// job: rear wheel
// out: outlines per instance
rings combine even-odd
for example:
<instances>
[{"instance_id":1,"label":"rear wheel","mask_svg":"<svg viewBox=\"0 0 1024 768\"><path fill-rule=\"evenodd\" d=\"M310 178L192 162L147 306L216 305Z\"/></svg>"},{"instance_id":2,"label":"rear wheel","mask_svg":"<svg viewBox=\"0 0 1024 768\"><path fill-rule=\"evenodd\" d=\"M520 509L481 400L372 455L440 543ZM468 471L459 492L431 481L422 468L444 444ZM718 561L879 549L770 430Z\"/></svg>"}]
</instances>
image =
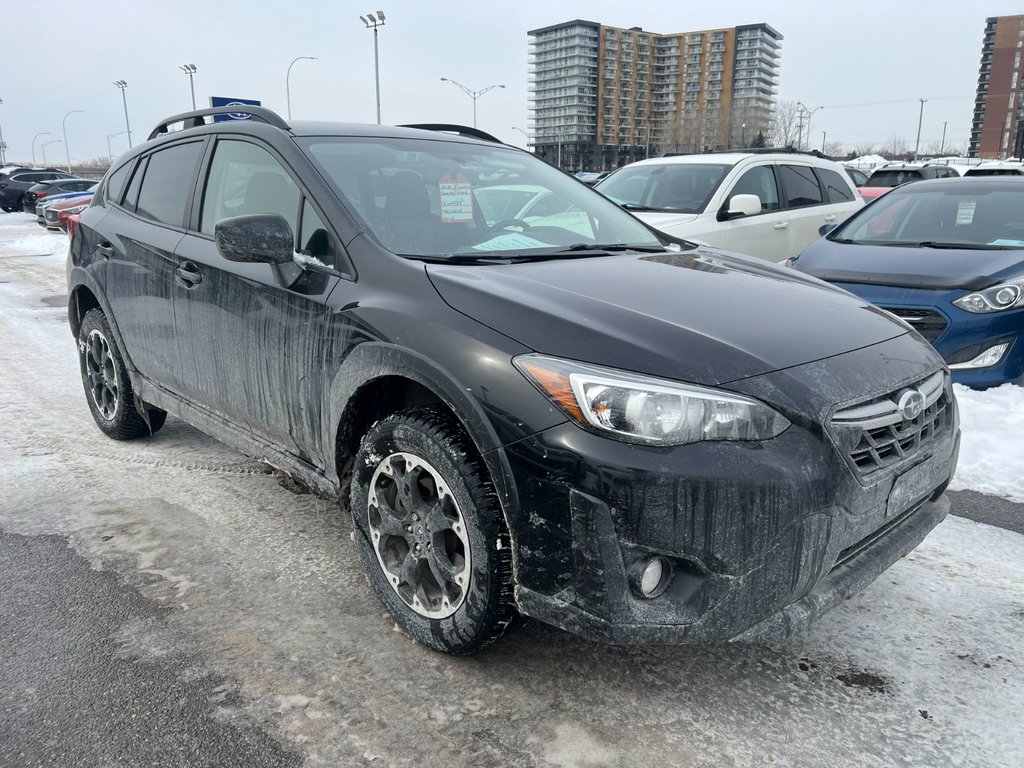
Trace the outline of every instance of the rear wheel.
<instances>
[{"instance_id":1,"label":"rear wheel","mask_svg":"<svg viewBox=\"0 0 1024 768\"><path fill-rule=\"evenodd\" d=\"M358 549L371 586L399 624L415 639L437 650L463 654L477 651L499 637L514 617L511 589L511 552L496 496L472 444L446 410L434 407L399 412L375 424L363 439L356 457L351 489L351 503Z\"/></svg>"},{"instance_id":2,"label":"rear wheel","mask_svg":"<svg viewBox=\"0 0 1024 768\"><path fill-rule=\"evenodd\" d=\"M106 434L114 439L125 440L153 434L163 426L167 412L157 409L147 409L145 416L136 408L136 400L120 352L115 345L109 325L101 309L91 309L83 317L78 336L78 349L82 379L87 401L97 426Z\"/></svg>"}]
</instances>

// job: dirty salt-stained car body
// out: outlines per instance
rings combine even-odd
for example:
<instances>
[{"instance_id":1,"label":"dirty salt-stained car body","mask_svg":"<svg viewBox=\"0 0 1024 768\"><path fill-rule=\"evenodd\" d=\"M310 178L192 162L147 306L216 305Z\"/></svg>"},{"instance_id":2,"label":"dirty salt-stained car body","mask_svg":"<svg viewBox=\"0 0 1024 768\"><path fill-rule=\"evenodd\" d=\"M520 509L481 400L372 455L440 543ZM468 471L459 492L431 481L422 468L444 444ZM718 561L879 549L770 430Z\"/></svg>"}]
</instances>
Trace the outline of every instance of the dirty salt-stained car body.
<instances>
[{"instance_id":1,"label":"dirty salt-stained car body","mask_svg":"<svg viewBox=\"0 0 1024 768\"><path fill-rule=\"evenodd\" d=\"M172 117L111 169L73 236L69 257L70 317L89 406L101 430L122 440L156 432L168 411L336 498L351 509L355 542L373 590L410 635L439 650L471 653L500 635L517 611L594 639L615 642L673 642L780 636L801 627L866 584L919 543L949 510L942 495L955 467L959 437L956 406L944 363L918 334L869 304L793 270L664 238L589 188L539 160L471 129L287 123L270 111L254 108L252 121L203 124L217 109ZM489 221L474 196L489 185L533 185L564 201L553 216Z\"/></svg>"}]
</instances>

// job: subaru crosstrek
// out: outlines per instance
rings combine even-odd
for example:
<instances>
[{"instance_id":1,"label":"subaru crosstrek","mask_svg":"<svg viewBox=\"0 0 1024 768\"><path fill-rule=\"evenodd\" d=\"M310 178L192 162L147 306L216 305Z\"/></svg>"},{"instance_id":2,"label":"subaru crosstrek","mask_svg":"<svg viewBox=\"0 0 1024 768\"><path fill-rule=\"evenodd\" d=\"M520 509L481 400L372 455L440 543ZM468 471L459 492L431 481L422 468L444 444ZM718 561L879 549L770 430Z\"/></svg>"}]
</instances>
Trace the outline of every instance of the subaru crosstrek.
<instances>
[{"instance_id":1,"label":"subaru crosstrek","mask_svg":"<svg viewBox=\"0 0 1024 768\"><path fill-rule=\"evenodd\" d=\"M918 544L949 510L943 492L956 466L959 419L946 366L921 336L880 309L806 275L765 262L670 240L560 170L471 128L290 123L259 107L247 121L205 123L223 107L171 117L110 170L72 238L68 268L71 318L88 405L101 431L118 440L152 435L170 413L337 499L351 512L356 546L373 590L403 628L422 643L448 652L473 652L499 636L517 611L592 639L622 643L779 637L801 628L841 599L858 591ZM559 202L550 215L503 219L478 203L482 189L512 185L547 191Z\"/></svg>"}]
</instances>

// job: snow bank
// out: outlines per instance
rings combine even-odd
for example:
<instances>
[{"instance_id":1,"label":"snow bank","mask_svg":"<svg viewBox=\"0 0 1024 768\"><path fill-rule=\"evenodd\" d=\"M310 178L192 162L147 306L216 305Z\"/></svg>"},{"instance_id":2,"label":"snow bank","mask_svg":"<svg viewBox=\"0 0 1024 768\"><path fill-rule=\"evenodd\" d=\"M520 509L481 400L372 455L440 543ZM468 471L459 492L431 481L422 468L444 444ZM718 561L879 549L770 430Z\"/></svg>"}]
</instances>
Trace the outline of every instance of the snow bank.
<instances>
[{"instance_id":1,"label":"snow bank","mask_svg":"<svg viewBox=\"0 0 1024 768\"><path fill-rule=\"evenodd\" d=\"M1008 384L981 392L959 385L954 387L962 418L962 439L959 466L951 487L955 490L970 490L1003 497L1015 502L1024 503L1024 387Z\"/></svg>"},{"instance_id":2,"label":"snow bank","mask_svg":"<svg viewBox=\"0 0 1024 768\"><path fill-rule=\"evenodd\" d=\"M38 226L35 215L22 213L0 215L0 251L5 256L42 256L67 252L68 238L64 233L48 231Z\"/></svg>"}]
</instances>

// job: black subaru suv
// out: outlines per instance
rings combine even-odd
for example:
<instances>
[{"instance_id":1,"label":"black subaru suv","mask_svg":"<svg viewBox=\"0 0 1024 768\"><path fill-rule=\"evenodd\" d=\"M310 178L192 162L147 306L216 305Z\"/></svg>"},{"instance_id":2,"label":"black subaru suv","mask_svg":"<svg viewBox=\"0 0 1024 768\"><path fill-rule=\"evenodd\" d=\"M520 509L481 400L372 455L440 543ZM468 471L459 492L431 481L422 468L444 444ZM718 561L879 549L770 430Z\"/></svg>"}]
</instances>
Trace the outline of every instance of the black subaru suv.
<instances>
[{"instance_id":1,"label":"black subaru suv","mask_svg":"<svg viewBox=\"0 0 1024 768\"><path fill-rule=\"evenodd\" d=\"M891 315L817 280L766 262L665 239L589 188L533 156L472 129L433 125L396 127L286 122L269 110L253 108L250 120L206 123L224 108L175 115L111 168L74 235L69 253L70 325L77 342L87 402L101 431L118 440L153 435L169 412L336 499L352 513L357 548L374 592L411 636L436 649L466 654L497 638L517 611L592 639L620 643L779 637L799 629L913 549L949 511L943 494L957 463L960 427L947 369L927 342Z\"/></svg>"}]
</instances>

